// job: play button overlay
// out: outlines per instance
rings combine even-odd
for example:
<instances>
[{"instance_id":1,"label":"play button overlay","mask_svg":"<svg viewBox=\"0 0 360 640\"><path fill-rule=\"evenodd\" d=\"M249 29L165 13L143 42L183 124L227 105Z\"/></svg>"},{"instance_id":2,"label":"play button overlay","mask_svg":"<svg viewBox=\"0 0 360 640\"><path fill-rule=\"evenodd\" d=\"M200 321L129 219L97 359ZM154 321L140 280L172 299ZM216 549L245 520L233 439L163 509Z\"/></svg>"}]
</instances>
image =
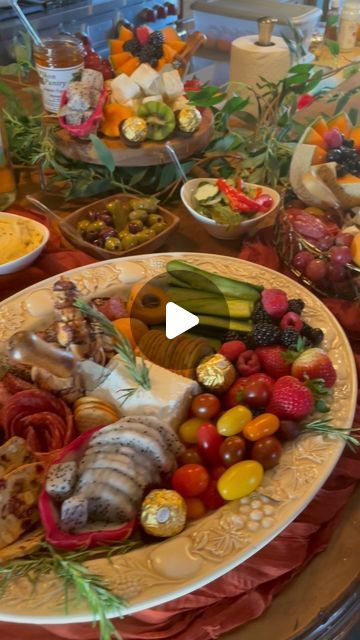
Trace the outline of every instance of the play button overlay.
<instances>
[{"instance_id":1,"label":"play button overlay","mask_svg":"<svg viewBox=\"0 0 360 640\"><path fill-rule=\"evenodd\" d=\"M199 318L197 316L178 305L172 302L166 303L166 338L173 339L182 334L188 331L199 324Z\"/></svg>"}]
</instances>

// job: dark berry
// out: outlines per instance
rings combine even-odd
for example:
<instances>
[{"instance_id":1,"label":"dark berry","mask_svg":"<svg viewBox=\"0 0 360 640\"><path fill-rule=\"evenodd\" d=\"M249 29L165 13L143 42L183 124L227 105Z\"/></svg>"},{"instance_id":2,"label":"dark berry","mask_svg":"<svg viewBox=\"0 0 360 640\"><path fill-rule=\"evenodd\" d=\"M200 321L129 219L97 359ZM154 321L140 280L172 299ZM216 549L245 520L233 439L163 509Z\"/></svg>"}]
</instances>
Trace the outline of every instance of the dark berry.
<instances>
[{"instance_id":1,"label":"dark berry","mask_svg":"<svg viewBox=\"0 0 360 640\"><path fill-rule=\"evenodd\" d=\"M266 322L271 323L273 319L271 317L265 310L261 302L258 302L254 307L253 311L251 315L251 318L254 323L262 323Z\"/></svg>"},{"instance_id":2,"label":"dark berry","mask_svg":"<svg viewBox=\"0 0 360 640\"><path fill-rule=\"evenodd\" d=\"M224 335L222 341L222 343L233 341L242 340L243 338L242 339L243 334L241 332L233 330L228 330Z\"/></svg>"},{"instance_id":3,"label":"dark berry","mask_svg":"<svg viewBox=\"0 0 360 640\"><path fill-rule=\"evenodd\" d=\"M337 177L339 178L343 177L348 173L346 168L345 167L341 165L337 165L336 170Z\"/></svg>"},{"instance_id":4,"label":"dark berry","mask_svg":"<svg viewBox=\"0 0 360 640\"><path fill-rule=\"evenodd\" d=\"M301 299L290 299L288 302L288 310L289 312L293 312L299 315L300 316L304 309L305 305L304 301Z\"/></svg>"},{"instance_id":5,"label":"dark berry","mask_svg":"<svg viewBox=\"0 0 360 640\"><path fill-rule=\"evenodd\" d=\"M341 160L342 156L342 150L340 149L333 149L327 153L327 161L330 162L337 162Z\"/></svg>"},{"instance_id":6,"label":"dark berry","mask_svg":"<svg viewBox=\"0 0 360 640\"><path fill-rule=\"evenodd\" d=\"M157 45L163 44L164 40L164 37L162 32L160 31L156 31L152 33L151 33L148 40L148 44L159 44Z\"/></svg>"},{"instance_id":7,"label":"dark berry","mask_svg":"<svg viewBox=\"0 0 360 640\"><path fill-rule=\"evenodd\" d=\"M254 324L252 331L252 337L254 342L256 346L268 346L273 345L278 343L281 331L278 326L265 322L264 322Z\"/></svg>"},{"instance_id":8,"label":"dark berry","mask_svg":"<svg viewBox=\"0 0 360 640\"><path fill-rule=\"evenodd\" d=\"M343 146L351 148L355 147L354 146L354 140L350 139L344 139L343 142Z\"/></svg>"},{"instance_id":9,"label":"dark berry","mask_svg":"<svg viewBox=\"0 0 360 640\"><path fill-rule=\"evenodd\" d=\"M281 345L286 347L289 348L296 348L299 337L299 332L294 329L290 328L288 328L281 331L281 332L279 341Z\"/></svg>"},{"instance_id":10,"label":"dark berry","mask_svg":"<svg viewBox=\"0 0 360 640\"><path fill-rule=\"evenodd\" d=\"M311 345L315 347L320 345L324 337L324 335L323 331L319 328L314 328L309 325L305 324L304 325L301 331L301 335L306 338L310 341Z\"/></svg>"},{"instance_id":11,"label":"dark berry","mask_svg":"<svg viewBox=\"0 0 360 640\"><path fill-rule=\"evenodd\" d=\"M125 42L123 46L123 51L128 52L135 56L138 56L140 52L141 48L141 46L137 39L134 38Z\"/></svg>"}]
</instances>

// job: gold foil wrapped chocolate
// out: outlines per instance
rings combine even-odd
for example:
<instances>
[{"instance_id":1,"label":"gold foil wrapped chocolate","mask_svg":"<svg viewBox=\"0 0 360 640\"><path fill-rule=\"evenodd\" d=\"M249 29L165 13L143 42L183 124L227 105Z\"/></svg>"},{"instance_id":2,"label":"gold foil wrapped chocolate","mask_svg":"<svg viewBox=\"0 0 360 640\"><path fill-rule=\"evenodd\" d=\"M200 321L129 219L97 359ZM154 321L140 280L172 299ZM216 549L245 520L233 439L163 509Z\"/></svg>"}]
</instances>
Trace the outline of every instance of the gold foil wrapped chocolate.
<instances>
[{"instance_id":1,"label":"gold foil wrapped chocolate","mask_svg":"<svg viewBox=\"0 0 360 640\"><path fill-rule=\"evenodd\" d=\"M184 529L186 521L186 503L180 494L172 490L159 489L153 490L147 495L142 504L141 511L141 523L145 532L156 537L170 537L175 535Z\"/></svg>"},{"instance_id":2,"label":"gold foil wrapped chocolate","mask_svg":"<svg viewBox=\"0 0 360 640\"><path fill-rule=\"evenodd\" d=\"M187 105L180 110L177 114L177 121L179 129L183 132L190 134L195 132L199 128L202 118L200 111L196 107L192 105Z\"/></svg>"},{"instance_id":3,"label":"gold foil wrapped chocolate","mask_svg":"<svg viewBox=\"0 0 360 640\"><path fill-rule=\"evenodd\" d=\"M130 117L123 121L121 128L122 134L128 142L137 144L142 142L146 139L147 135L147 125L145 119L138 117L134 116Z\"/></svg>"},{"instance_id":4,"label":"gold foil wrapped chocolate","mask_svg":"<svg viewBox=\"0 0 360 640\"><path fill-rule=\"evenodd\" d=\"M196 370L196 377L199 383L203 385L208 390L220 393L224 392L232 385L236 378L236 372L234 367L229 360L219 353L209 356L208 356L201 361Z\"/></svg>"}]
</instances>

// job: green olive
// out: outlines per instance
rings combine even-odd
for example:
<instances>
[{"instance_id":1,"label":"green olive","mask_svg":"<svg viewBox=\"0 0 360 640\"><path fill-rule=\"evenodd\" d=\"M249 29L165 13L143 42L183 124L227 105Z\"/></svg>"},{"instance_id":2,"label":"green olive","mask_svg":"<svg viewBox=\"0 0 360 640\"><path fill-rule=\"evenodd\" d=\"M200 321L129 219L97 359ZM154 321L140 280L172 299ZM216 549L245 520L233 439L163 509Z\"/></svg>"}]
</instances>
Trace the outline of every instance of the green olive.
<instances>
[{"instance_id":1,"label":"green olive","mask_svg":"<svg viewBox=\"0 0 360 640\"><path fill-rule=\"evenodd\" d=\"M122 247L122 244L119 238L115 237L110 237L106 239L104 247L106 250L113 251L121 251Z\"/></svg>"},{"instance_id":2,"label":"green olive","mask_svg":"<svg viewBox=\"0 0 360 640\"><path fill-rule=\"evenodd\" d=\"M128 228L130 233L135 234L143 230L143 222L140 220L134 220L130 222L129 221Z\"/></svg>"},{"instance_id":3,"label":"green olive","mask_svg":"<svg viewBox=\"0 0 360 640\"><path fill-rule=\"evenodd\" d=\"M157 214L151 214L148 216L148 220L147 222L149 226L152 226L156 224L164 222L164 220L162 216Z\"/></svg>"},{"instance_id":4,"label":"green olive","mask_svg":"<svg viewBox=\"0 0 360 640\"><path fill-rule=\"evenodd\" d=\"M130 235L128 227L126 226L125 228L118 232L118 236L121 241L125 236L126 236Z\"/></svg>"},{"instance_id":5,"label":"green olive","mask_svg":"<svg viewBox=\"0 0 360 640\"><path fill-rule=\"evenodd\" d=\"M148 197L150 198L145 198L137 199L135 198L130 200L129 203L133 209L142 209L148 211L153 212L157 210L157 200L154 198Z\"/></svg>"},{"instance_id":6,"label":"green olive","mask_svg":"<svg viewBox=\"0 0 360 640\"><path fill-rule=\"evenodd\" d=\"M86 219L80 219L77 224L77 228L80 232L84 232L87 231L90 224L90 221Z\"/></svg>"},{"instance_id":7,"label":"green olive","mask_svg":"<svg viewBox=\"0 0 360 640\"><path fill-rule=\"evenodd\" d=\"M137 235L133 235L129 234L128 235L122 238L122 246L123 250L127 250L135 247L139 244L138 242Z\"/></svg>"},{"instance_id":8,"label":"green olive","mask_svg":"<svg viewBox=\"0 0 360 640\"><path fill-rule=\"evenodd\" d=\"M90 222L86 230L88 232L94 232L92 231L98 232L104 230L106 226L105 222L101 220L97 220L93 222Z\"/></svg>"},{"instance_id":9,"label":"green olive","mask_svg":"<svg viewBox=\"0 0 360 640\"><path fill-rule=\"evenodd\" d=\"M155 237L156 235L156 234L153 230L153 228L145 228L141 233L143 238L147 239L143 241L148 241ZM138 233L137 235L139 235Z\"/></svg>"},{"instance_id":10,"label":"green olive","mask_svg":"<svg viewBox=\"0 0 360 640\"><path fill-rule=\"evenodd\" d=\"M146 222L147 218L147 214L145 210L138 209L134 209L136 210L131 211L129 215L129 221L137 220L141 220L142 222Z\"/></svg>"},{"instance_id":11,"label":"green olive","mask_svg":"<svg viewBox=\"0 0 360 640\"><path fill-rule=\"evenodd\" d=\"M157 236L159 234L167 228L167 224L164 222L160 222L151 226L150 230L153 230Z\"/></svg>"}]
</instances>

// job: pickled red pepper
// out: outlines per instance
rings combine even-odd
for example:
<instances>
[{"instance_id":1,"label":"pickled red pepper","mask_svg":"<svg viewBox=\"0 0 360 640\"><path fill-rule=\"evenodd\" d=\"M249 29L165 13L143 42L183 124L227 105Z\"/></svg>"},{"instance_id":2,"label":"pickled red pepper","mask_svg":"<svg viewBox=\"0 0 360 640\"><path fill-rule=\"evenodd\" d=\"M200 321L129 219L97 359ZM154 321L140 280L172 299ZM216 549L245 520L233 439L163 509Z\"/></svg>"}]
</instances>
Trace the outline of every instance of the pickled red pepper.
<instances>
[{"instance_id":1,"label":"pickled red pepper","mask_svg":"<svg viewBox=\"0 0 360 640\"><path fill-rule=\"evenodd\" d=\"M231 186L223 179L218 179L216 183L220 191L224 193L227 197L230 205L232 209L245 213L249 213L256 212L260 211L263 205L254 200L250 198L242 192Z\"/></svg>"}]
</instances>

